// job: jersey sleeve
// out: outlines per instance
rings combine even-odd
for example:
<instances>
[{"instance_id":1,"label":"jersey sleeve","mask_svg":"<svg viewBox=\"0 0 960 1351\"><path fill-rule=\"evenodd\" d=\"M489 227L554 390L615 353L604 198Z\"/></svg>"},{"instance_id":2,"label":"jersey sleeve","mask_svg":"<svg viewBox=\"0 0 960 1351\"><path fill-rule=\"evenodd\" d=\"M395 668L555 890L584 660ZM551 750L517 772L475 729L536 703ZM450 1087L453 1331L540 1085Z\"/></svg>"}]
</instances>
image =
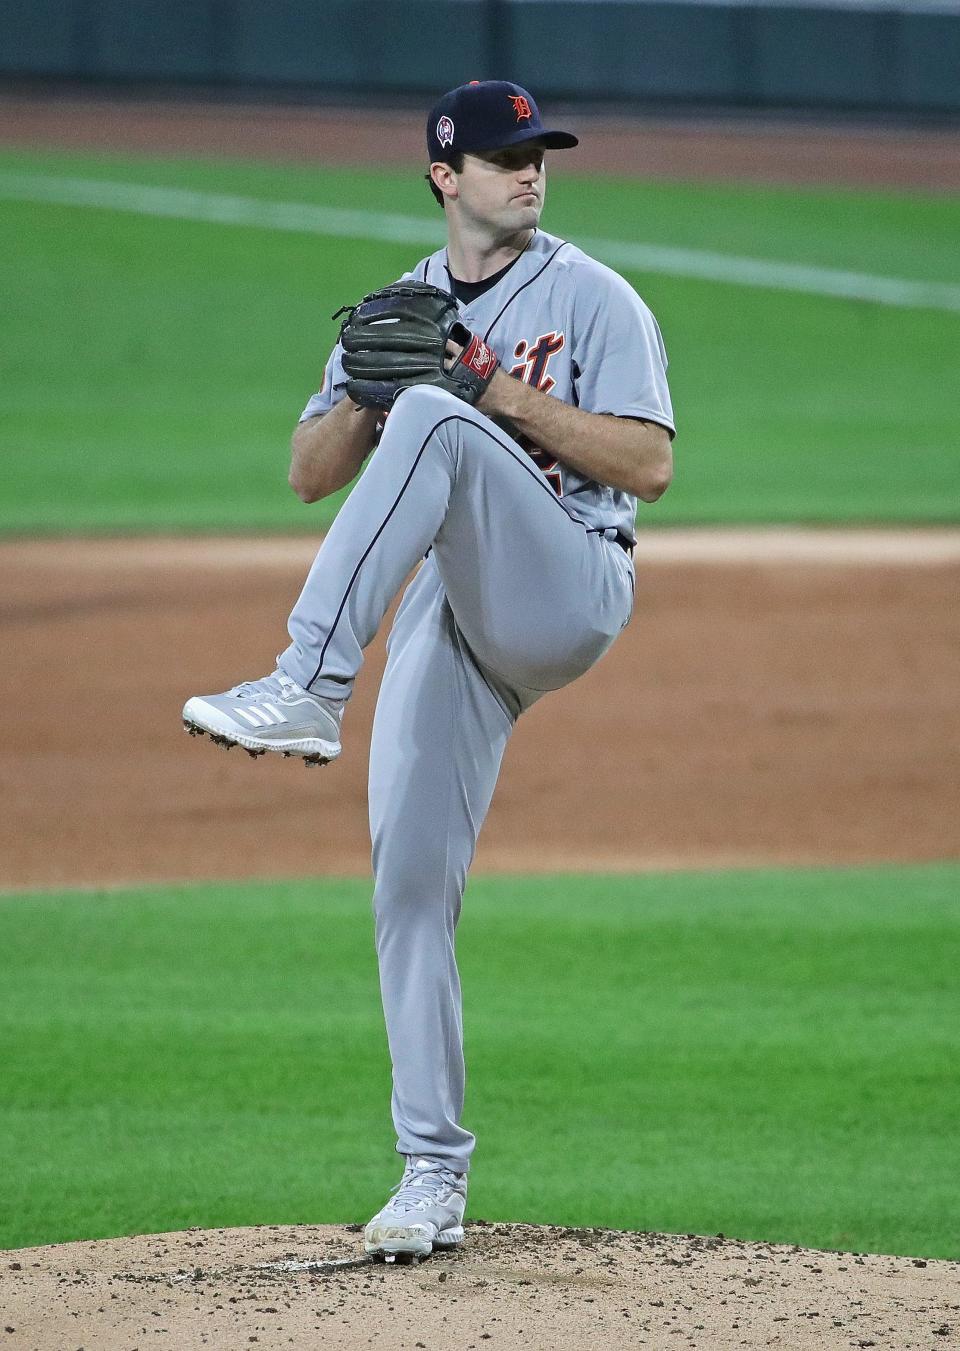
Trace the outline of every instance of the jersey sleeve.
<instances>
[{"instance_id":1,"label":"jersey sleeve","mask_svg":"<svg viewBox=\"0 0 960 1351\"><path fill-rule=\"evenodd\" d=\"M589 412L631 417L657 422L675 434L673 410L666 374L668 362L662 336L655 317L633 288L619 275L604 267L590 272L585 285L578 287L573 352L573 386L579 407Z\"/></svg>"},{"instance_id":2,"label":"jersey sleeve","mask_svg":"<svg viewBox=\"0 0 960 1351\"><path fill-rule=\"evenodd\" d=\"M338 341L327 362L322 383L319 391L312 395L299 418L300 422L329 412L345 395L344 384L347 378L342 366L342 348Z\"/></svg>"}]
</instances>

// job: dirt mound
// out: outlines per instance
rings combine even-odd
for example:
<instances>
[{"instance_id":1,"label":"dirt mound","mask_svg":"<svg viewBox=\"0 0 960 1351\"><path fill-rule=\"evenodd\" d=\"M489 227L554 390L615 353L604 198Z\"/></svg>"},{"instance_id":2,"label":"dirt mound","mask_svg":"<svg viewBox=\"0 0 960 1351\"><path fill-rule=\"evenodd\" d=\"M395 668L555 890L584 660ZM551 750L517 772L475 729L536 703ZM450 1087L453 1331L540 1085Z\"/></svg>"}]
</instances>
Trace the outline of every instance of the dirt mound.
<instances>
[{"instance_id":1,"label":"dirt mound","mask_svg":"<svg viewBox=\"0 0 960 1351\"><path fill-rule=\"evenodd\" d=\"M540 1348L559 1351L602 1344L608 1348L663 1347L903 1348L957 1345L959 1264L897 1257L828 1252L724 1239L472 1221L463 1247L410 1266L386 1266L363 1257L360 1226L285 1226L184 1232L0 1252L0 1299L4 1348L117 1350L259 1347L389 1348Z\"/></svg>"}]
</instances>

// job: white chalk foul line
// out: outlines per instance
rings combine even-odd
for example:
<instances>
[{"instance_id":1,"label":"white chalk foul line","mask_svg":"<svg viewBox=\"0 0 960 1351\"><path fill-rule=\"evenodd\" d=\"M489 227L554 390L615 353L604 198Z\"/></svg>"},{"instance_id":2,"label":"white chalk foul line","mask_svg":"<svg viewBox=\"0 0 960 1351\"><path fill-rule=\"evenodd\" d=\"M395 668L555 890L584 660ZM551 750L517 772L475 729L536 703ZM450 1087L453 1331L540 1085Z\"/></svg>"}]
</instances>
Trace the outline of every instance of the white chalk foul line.
<instances>
[{"instance_id":1,"label":"white chalk foul line","mask_svg":"<svg viewBox=\"0 0 960 1351\"><path fill-rule=\"evenodd\" d=\"M159 217L349 238L401 243L445 243L446 233L442 223L413 216L317 206L310 203L276 202L240 196L138 184L24 174L0 173L0 198L70 206L99 208Z\"/></svg>"},{"instance_id":2,"label":"white chalk foul line","mask_svg":"<svg viewBox=\"0 0 960 1351\"><path fill-rule=\"evenodd\" d=\"M442 222L402 214L328 207L297 202L273 202L249 197L139 184L0 172L0 199L114 210L143 215L356 239L438 246L447 240ZM703 251L601 238L578 239L582 248L612 267L737 285L856 300L896 307L930 309L960 313L960 284L920 281Z\"/></svg>"}]
</instances>

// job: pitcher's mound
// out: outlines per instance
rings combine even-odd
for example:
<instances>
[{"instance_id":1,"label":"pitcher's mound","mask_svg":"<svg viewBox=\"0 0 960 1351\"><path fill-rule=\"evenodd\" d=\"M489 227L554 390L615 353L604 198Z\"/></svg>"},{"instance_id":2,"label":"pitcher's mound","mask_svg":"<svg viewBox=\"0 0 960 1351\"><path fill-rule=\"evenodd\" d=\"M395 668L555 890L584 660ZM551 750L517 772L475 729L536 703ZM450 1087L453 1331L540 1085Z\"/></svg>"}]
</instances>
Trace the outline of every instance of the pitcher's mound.
<instances>
[{"instance_id":1,"label":"pitcher's mound","mask_svg":"<svg viewBox=\"0 0 960 1351\"><path fill-rule=\"evenodd\" d=\"M790 1348L926 1348L955 1345L960 1329L960 1263L818 1251L724 1239L472 1221L463 1247L406 1267L365 1259L360 1226L282 1226L173 1233L0 1252L0 1347L60 1351L146 1351L150 1348L225 1348L350 1348L479 1351L520 1348L583 1351L588 1348Z\"/></svg>"}]
</instances>

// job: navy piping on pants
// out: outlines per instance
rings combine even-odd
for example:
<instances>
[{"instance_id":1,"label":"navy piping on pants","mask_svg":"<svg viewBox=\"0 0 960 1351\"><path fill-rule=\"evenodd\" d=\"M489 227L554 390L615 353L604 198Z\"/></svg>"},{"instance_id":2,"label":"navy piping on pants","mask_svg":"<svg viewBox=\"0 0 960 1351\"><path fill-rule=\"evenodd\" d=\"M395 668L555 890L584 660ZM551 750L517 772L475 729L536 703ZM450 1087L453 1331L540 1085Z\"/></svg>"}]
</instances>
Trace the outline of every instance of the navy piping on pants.
<instances>
[{"instance_id":1,"label":"navy piping on pants","mask_svg":"<svg viewBox=\"0 0 960 1351\"><path fill-rule=\"evenodd\" d=\"M317 667L307 685L308 690L321 674L326 653L362 567L399 505L409 485L430 439L441 427L450 422L465 422L486 435L510 455L513 460L538 483L569 521L574 521L547 482L531 464L524 463L510 447L482 425L458 414L452 414L438 421L426 435L417 453L412 466L393 504L360 559L351 577L321 651Z\"/></svg>"}]
</instances>

